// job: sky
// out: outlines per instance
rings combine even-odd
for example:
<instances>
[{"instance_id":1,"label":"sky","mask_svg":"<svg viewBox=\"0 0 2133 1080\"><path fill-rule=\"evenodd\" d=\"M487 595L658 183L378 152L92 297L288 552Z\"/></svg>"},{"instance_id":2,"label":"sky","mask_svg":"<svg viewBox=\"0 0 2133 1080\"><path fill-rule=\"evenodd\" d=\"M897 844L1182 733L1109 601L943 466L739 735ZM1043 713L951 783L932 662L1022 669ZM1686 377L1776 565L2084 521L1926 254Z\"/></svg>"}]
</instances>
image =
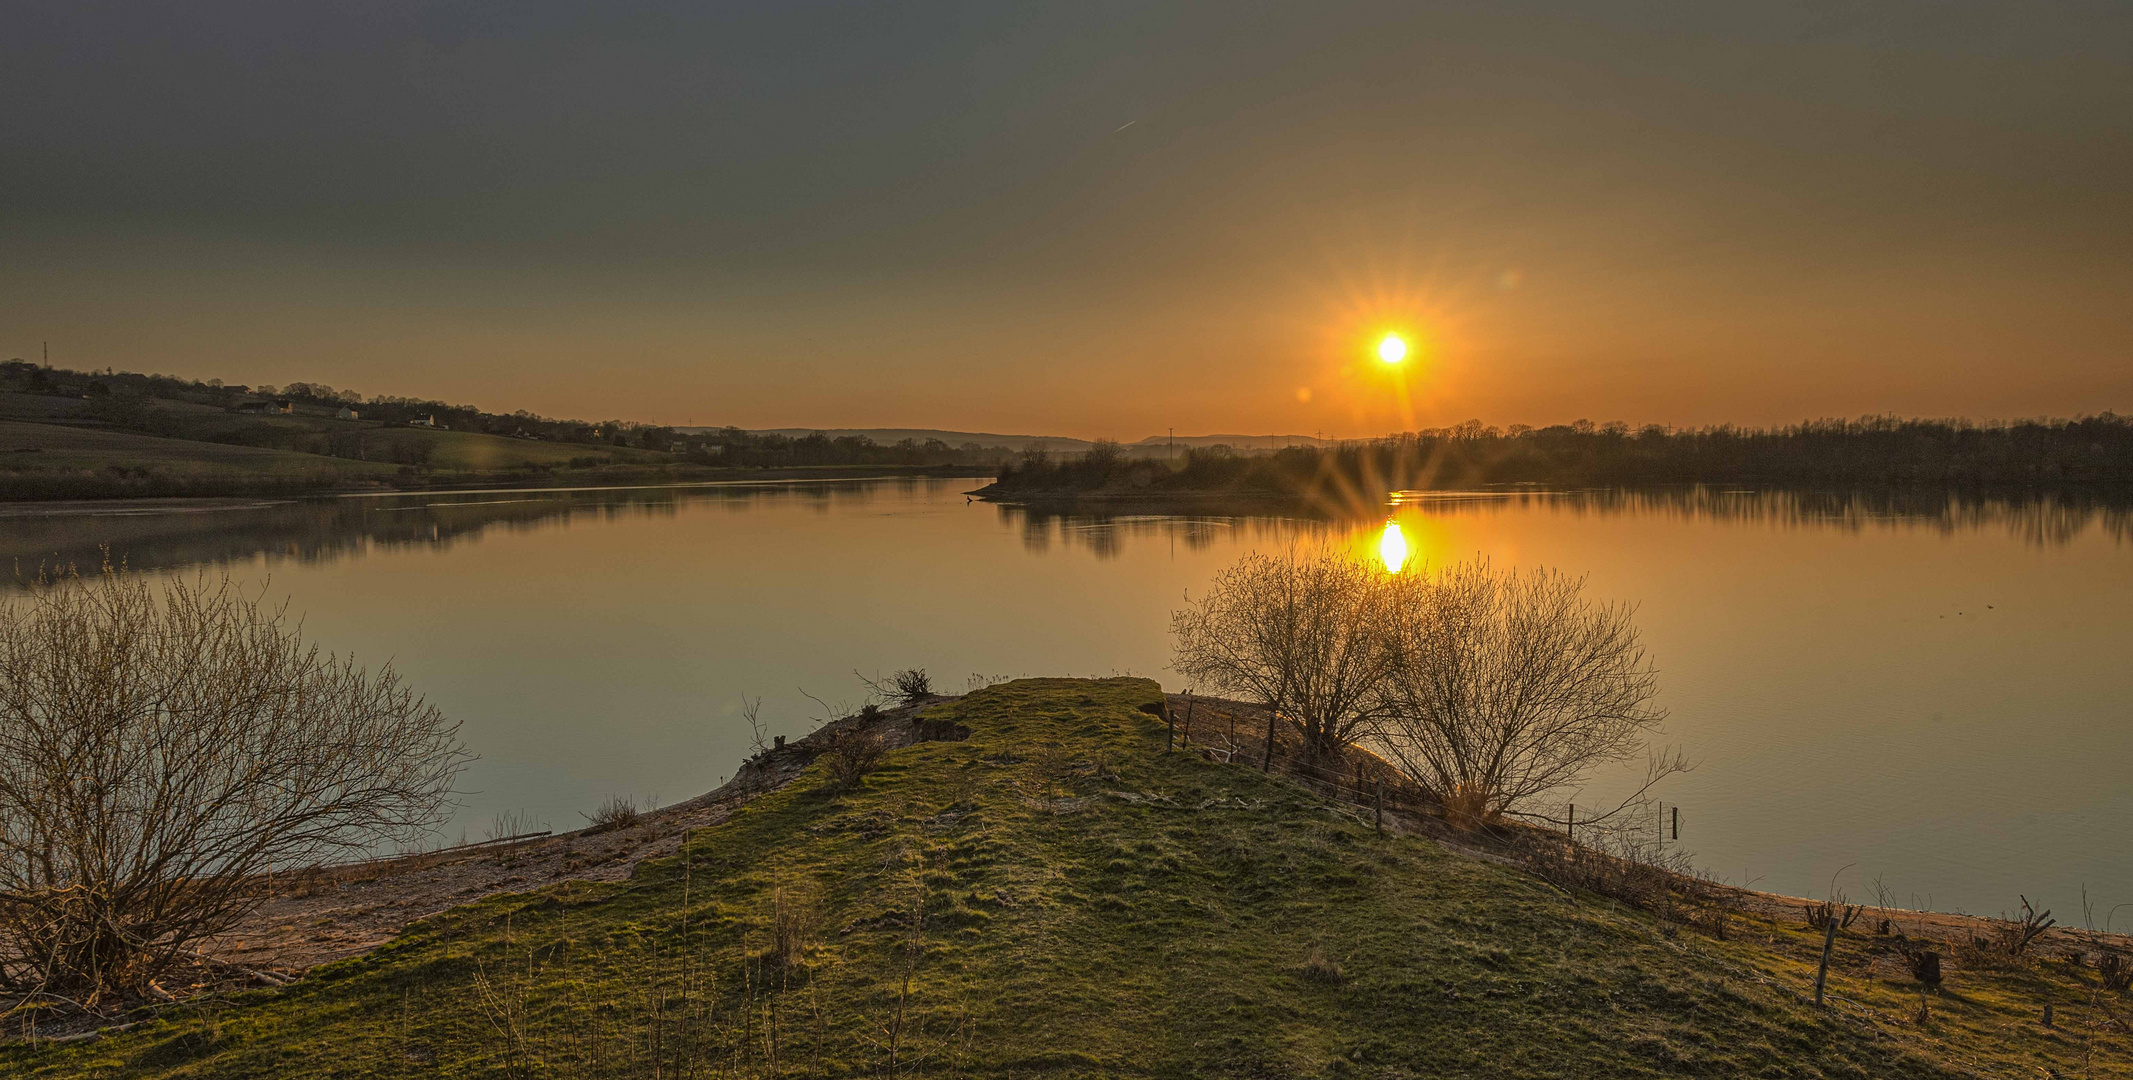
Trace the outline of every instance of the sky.
<instances>
[{"instance_id":1,"label":"sky","mask_svg":"<svg viewBox=\"0 0 2133 1080\"><path fill-rule=\"evenodd\" d=\"M13 0L0 7L0 355L164 373L253 384L298 381L576 418L757 427L922 427L1133 439L1162 432L1291 432L1353 437L1460 422L1774 423L1871 413L1988 418L2133 410L2133 4L2037 3L1077 3L335 2ZM1378 362L1374 343L1390 331L1413 342L1404 364Z\"/></svg>"}]
</instances>

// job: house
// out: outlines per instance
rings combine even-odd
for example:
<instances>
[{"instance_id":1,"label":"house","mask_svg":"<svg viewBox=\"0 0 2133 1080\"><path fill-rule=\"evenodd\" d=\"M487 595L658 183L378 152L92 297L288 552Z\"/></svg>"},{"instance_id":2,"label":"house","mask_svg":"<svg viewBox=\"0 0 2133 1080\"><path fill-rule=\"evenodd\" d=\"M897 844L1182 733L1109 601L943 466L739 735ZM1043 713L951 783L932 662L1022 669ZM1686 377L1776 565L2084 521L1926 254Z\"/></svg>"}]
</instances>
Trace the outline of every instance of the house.
<instances>
[{"instance_id":1,"label":"house","mask_svg":"<svg viewBox=\"0 0 2133 1080\"><path fill-rule=\"evenodd\" d=\"M354 420L359 418L358 411L350 407L344 406L337 409L334 415L337 419L348 420Z\"/></svg>"},{"instance_id":2,"label":"house","mask_svg":"<svg viewBox=\"0 0 2133 1080\"><path fill-rule=\"evenodd\" d=\"M237 403L233 411L242 414L258 415L277 414L292 414L294 410L292 402L286 400L250 400Z\"/></svg>"},{"instance_id":3,"label":"house","mask_svg":"<svg viewBox=\"0 0 2133 1080\"><path fill-rule=\"evenodd\" d=\"M409 426L417 426L431 428L437 427L433 415L430 415L408 421Z\"/></svg>"}]
</instances>

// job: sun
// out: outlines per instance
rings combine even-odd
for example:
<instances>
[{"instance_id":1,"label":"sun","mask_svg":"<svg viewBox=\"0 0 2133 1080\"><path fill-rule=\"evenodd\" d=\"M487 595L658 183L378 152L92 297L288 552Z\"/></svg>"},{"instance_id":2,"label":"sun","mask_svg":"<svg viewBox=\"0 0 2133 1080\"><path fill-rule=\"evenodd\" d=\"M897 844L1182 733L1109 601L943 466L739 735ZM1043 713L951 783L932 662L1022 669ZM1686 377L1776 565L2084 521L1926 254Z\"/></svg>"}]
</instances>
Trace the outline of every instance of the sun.
<instances>
[{"instance_id":1,"label":"sun","mask_svg":"<svg viewBox=\"0 0 2133 1080\"><path fill-rule=\"evenodd\" d=\"M1388 333L1378 343L1377 352L1380 359L1387 364L1397 364L1403 361L1407 352L1407 344L1398 334Z\"/></svg>"}]
</instances>

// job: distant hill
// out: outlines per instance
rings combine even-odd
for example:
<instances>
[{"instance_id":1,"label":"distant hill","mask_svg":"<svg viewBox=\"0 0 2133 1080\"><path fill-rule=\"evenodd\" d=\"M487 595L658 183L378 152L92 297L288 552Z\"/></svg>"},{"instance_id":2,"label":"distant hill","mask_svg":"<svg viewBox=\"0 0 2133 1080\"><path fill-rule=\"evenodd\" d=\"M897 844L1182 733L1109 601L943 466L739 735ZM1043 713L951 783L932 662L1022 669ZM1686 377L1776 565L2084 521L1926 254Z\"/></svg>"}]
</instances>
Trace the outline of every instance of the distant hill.
<instances>
[{"instance_id":1,"label":"distant hill","mask_svg":"<svg viewBox=\"0 0 2133 1080\"><path fill-rule=\"evenodd\" d=\"M1046 449L1069 452L1086 451L1092 444L1092 440L1061 436L1008 434L930 429L893 429L784 428L780 429L748 429L750 435L771 435L796 438L819 433L831 438L864 437L886 446L908 438L922 443L934 438L953 447L973 442L985 446L999 446L1018 451L1040 444ZM1174 441L1178 447L1200 447L1224 444L1243 450L1319 445L1322 441L1306 435L1268 435L1214 434L1194 436L1177 436ZM1172 441L1169 435L1154 435L1129 444L1135 446L1161 446ZM709 434L723 429L713 427L678 427L674 431L684 434Z\"/></svg>"},{"instance_id":2,"label":"distant hill","mask_svg":"<svg viewBox=\"0 0 2133 1080\"><path fill-rule=\"evenodd\" d=\"M937 440L958 448L966 443L1002 447L1018 451L1039 443L1046 449L1065 451L1084 451L1092 444L1089 440L1056 436L1003 434L932 429L898 429L888 428L864 429L799 427L775 429L746 429L749 435L799 438L818 433L833 439L844 437L864 437L878 444L891 445L908 438L922 443L928 440ZM684 434L707 434L725 430L718 427L676 427L674 431Z\"/></svg>"},{"instance_id":3,"label":"distant hill","mask_svg":"<svg viewBox=\"0 0 2133 1080\"><path fill-rule=\"evenodd\" d=\"M1263 450L1284 448L1293 446L1314 447L1328 444L1330 441L1306 435L1271 435L1214 434L1195 436L1175 436L1174 444L1181 447L1204 447L1218 445L1228 445L1241 450ZM1155 435L1143 439L1134 445L1151 446L1162 445L1173 441L1169 435Z\"/></svg>"}]
</instances>

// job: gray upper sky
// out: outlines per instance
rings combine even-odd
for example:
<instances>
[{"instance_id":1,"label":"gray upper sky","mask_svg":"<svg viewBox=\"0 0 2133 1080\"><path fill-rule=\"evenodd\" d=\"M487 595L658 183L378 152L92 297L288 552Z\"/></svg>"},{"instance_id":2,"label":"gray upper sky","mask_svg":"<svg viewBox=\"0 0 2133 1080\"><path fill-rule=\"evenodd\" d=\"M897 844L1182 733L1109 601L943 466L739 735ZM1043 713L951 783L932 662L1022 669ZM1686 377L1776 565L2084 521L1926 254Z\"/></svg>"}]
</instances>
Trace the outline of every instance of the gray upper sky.
<instances>
[{"instance_id":1,"label":"gray upper sky","mask_svg":"<svg viewBox=\"0 0 2133 1080\"><path fill-rule=\"evenodd\" d=\"M1166 427L1359 433L1460 420L1774 421L1875 411L2003 416L2133 407L2133 4L1203 4L123 3L12 1L0 16L0 353L90 365L276 383L298 379L563 415L752 425L929 426L1139 437ZM1418 359L1392 377L1367 362L1367 343L1389 329L1417 339Z\"/></svg>"}]
</instances>

